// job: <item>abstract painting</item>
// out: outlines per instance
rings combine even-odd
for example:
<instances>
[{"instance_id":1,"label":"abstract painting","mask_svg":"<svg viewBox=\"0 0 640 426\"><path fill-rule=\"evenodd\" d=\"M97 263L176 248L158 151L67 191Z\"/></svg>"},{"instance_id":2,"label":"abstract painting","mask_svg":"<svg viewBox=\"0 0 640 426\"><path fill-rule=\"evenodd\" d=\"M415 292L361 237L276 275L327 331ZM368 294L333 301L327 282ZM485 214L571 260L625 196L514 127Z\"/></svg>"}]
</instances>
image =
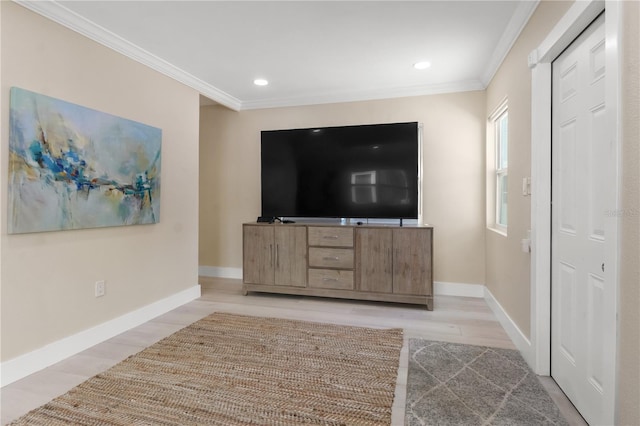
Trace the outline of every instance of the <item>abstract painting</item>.
<instances>
[{"instance_id":1,"label":"abstract painting","mask_svg":"<svg viewBox=\"0 0 640 426\"><path fill-rule=\"evenodd\" d=\"M12 87L10 95L8 232L12 234L116 226L158 223L160 210L161 129L18 88Z\"/></svg>"}]
</instances>

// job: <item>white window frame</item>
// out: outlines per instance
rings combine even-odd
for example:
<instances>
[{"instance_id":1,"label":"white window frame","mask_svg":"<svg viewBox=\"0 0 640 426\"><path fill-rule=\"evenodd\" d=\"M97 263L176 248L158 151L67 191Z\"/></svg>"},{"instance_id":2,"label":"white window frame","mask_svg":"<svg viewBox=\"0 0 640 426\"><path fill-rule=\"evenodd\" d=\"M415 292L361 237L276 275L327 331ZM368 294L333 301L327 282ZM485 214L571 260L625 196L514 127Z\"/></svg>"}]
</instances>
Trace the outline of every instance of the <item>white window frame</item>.
<instances>
[{"instance_id":1,"label":"white window frame","mask_svg":"<svg viewBox=\"0 0 640 426\"><path fill-rule=\"evenodd\" d=\"M508 208L504 223L501 221L502 213L502 204L501 202L502 192L501 178L506 178L508 182L508 136L509 132L508 117L508 103L506 98L501 101L499 105L488 118L487 135L488 146L487 147L488 178L487 193L487 226L488 228L506 236L508 227ZM503 119L507 119L507 136L505 140L501 137L500 126ZM502 147L506 144L505 150L506 158L502 158ZM508 184L506 192L508 195ZM505 206L507 209L508 201Z\"/></svg>"},{"instance_id":2,"label":"white window frame","mask_svg":"<svg viewBox=\"0 0 640 426\"><path fill-rule=\"evenodd\" d=\"M496 164L495 174L496 176L496 196L495 219L495 226L500 229L506 231L508 224L508 201L503 202L505 211L503 215L503 206L502 199L503 193L508 194L508 185L505 191L501 184L503 178L508 180L508 109L506 109L494 120L495 130L495 142ZM504 119L506 120L507 132L506 140L503 140L501 128ZM507 158L503 158L503 151ZM501 221L504 216L504 223Z\"/></svg>"}]
</instances>

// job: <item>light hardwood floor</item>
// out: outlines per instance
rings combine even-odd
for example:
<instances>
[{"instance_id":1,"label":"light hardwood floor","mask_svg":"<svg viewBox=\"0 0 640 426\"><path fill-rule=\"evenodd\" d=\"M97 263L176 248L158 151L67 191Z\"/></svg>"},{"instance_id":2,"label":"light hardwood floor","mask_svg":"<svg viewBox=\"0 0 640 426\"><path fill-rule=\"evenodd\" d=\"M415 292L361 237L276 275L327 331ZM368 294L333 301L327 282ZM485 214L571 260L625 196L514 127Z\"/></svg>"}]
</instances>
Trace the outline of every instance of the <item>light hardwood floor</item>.
<instances>
[{"instance_id":1,"label":"light hardwood floor","mask_svg":"<svg viewBox=\"0 0 640 426\"><path fill-rule=\"evenodd\" d=\"M3 425L58 396L96 374L109 368L129 356L136 353L166 336L215 311L371 327L399 327L404 329L405 344L402 350L391 425L400 426L404 424L405 389L408 359L407 352L407 341L410 337L515 349L513 344L483 299L445 296L436 296L433 311L428 311L422 306L405 305L281 295L255 294L241 295L241 281L229 279L215 279L201 277L202 294L200 298L146 323L1 389L1 409L0 420ZM543 384L548 390L571 425L585 425L584 421L551 379L543 378Z\"/></svg>"}]
</instances>

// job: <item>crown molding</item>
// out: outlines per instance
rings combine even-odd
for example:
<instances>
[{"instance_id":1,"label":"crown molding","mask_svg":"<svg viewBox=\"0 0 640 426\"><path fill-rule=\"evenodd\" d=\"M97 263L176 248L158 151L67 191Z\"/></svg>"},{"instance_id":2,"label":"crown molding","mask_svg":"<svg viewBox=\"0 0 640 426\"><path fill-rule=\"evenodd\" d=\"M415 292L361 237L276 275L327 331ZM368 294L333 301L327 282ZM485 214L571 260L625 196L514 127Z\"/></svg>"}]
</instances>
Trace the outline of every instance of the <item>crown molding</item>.
<instances>
[{"instance_id":1,"label":"crown molding","mask_svg":"<svg viewBox=\"0 0 640 426\"><path fill-rule=\"evenodd\" d=\"M461 82L420 86L413 86L401 88L380 89L376 90L347 91L286 98L275 98L242 102L241 110L260 109L336 103L340 103L364 101L411 97L460 92L483 90L487 87L477 80L470 80Z\"/></svg>"},{"instance_id":2,"label":"crown molding","mask_svg":"<svg viewBox=\"0 0 640 426\"><path fill-rule=\"evenodd\" d=\"M485 72L480 80L473 80L451 83L411 87L320 93L293 97L243 101L221 90L183 70L74 12L54 0L12 0L13 2L126 56L194 89L204 96L224 106L237 111L243 110L364 101L408 97L481 90L485 89L538 5L540 0L522 1L508 25L495 49Z\"/></svg>"},{"instance_id":3,"label":"crown molding","mask_svg":"<svg viewBox=\"0 0 640 426\"><path fill-rule=\"evenodd\" d=\"M489 85L495 74L503 62L515 42L533 14L541 0L527 0L519 2L519 5L504 31L489 60L485 71L481 77L481 81L485 87Z\"/></svg>"},{"instance_id":4,"label":"crown molding","mask_svg":"<svg viewBox=\"0 0 640 426\"><path fill-rule=\"evenodd\" d=\"M66 27L155 70L196 90L201 94L233 110L240 110L242 105L240 100L188 73L115 34L75 13L54 0L12 0L16 3L42 16Z\"/></svg>"}]
</instances>

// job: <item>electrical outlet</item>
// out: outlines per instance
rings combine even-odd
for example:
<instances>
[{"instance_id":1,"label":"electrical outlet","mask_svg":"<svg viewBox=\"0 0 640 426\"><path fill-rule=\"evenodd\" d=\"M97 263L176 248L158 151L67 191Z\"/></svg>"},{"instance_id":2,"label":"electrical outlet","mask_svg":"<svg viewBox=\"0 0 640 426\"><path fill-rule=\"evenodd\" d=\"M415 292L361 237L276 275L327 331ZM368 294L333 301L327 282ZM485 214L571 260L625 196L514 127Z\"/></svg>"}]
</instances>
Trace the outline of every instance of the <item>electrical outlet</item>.
<instances>
[{"instance_id":1,"label":"electrical outlet","mask_svg":"<svg viewBox=\"0 0 640 426\"><path fill-rule=\"evenodd\" d=\"M100 280L95 282L95 297L101 297L105 295L105 290L106 284L104 280Z\"/></svg>"}]
</instances>

